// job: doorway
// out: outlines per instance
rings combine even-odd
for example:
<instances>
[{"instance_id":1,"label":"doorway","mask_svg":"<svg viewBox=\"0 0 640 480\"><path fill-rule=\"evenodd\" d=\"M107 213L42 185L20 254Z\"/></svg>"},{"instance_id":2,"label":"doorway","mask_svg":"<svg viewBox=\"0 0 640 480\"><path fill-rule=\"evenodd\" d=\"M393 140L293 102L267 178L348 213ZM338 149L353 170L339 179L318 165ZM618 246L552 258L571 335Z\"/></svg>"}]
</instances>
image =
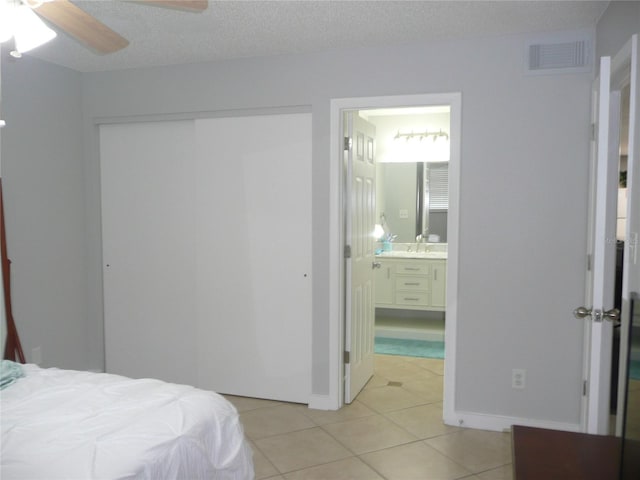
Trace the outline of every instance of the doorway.
<instances>
[{"instance_id":1,"label":"doorway","mask_svg":"<svg viewBox=\"0 0 640 480\"><path fill-rule=\"evenodd\" d=\"M621 435L625 419L623 414L625 407L624 400L626 378L630 376L636 382L640 377L636 368L640 359L637 346L632 346L628 336L638 325L632 314L632 292L638 289L638 277L634 278L632 273L637 264L638 230L639 226L637 213L638 197L638 92L639 88L637 75L638 61L638 35L634 35L629 41L623 56L629 63L628 67L614 70L614 85L620 93L620 124L617 213L616 218L616 273L614 289L614 306L621 311L621 326L614 334L614 368L612 368L611 393L611 402L616 415L615 435ZM629 358L630 362L618 364L619 360ZM633 323L629 328L627 322Z\"/></svg>"},{"instance_id":2,"label":"doorway","mask_svg":"<svg viewBox=\"0 0 640 480\"><path fill-rule=\"evenodd\" d=\"M618 182L616 204L616 240L615 273L613 307L622 313L623 305L622 283L624 270L625 245L629 245L629 241L626 237L627 209L627 183L628 161L629 116L630 100L630 85L626 84L621 90L619 150L620 154L618 164ZM613 334L611 362L610 399L611 424L609 433L621 432L623 418L618 415L618 408L619 390L623 389L625 382L619 378L621 358L620 354L622 323L619 319L613 325Z\"/></svg>"},{"instance_id":3,"label":"doorway","mask_svg":"<svg viewBox=\"0 0 640 480\"><path fill-rule=\"evenodd\" d=\"M375 248L376 259L375 280L375 333L377 353L421 357L442 358L446 307L446 289L447 225L449 202L448 190L450 111L449 105L419 107L361 110L356 113L375 127L376 162L375 217L378 231Z\"/></svg>"},{"instance_id":4,"label":"doorway","mask_svg":"<svg viewBox=\"0 0 640 480\"><path fill-rule=\"evenodd\" d=\"M617 401L619 411L623 396L611 399L611 391L616 389L617 380L626 377L626 363L621 361L618 375L611 367L616 367L617 359L612 359L613 324L619 318L623 324L620 341L620 358L626 359L625 322L629 322L629 297L635 282L631 273L637 261L636 250L638 226L635 207L638 203L635 185L638 153L637 134L638 85L637 80L638 38L635 34L615 57L602 57L600 61L600 75L593 89L593 123L597 125L592 140L591 184L590 189L589 264L587 269L586 302L593 307L576 309L576 317L588 319L588 326L585 330L585 384L583 399L583 426L588 433L607 434L611 429L610 405ZM620 291L615 294L620 298L621 311L613 308L616 273L616 240L623 240L627 246L622 250ZM626 145L628 149L626 199L618 199L622 154ZM626 216L620 228L616 228L616 203L626 206ZM617 418L617 429L621 428L621 419ZM625 125L623 119L628 119L629 125Z\"/></svg>"},{"instance_id":5,"label":"doorway","mask_svg":"<svg viewBox=\"0 0 640 480\"><path fill-rule=\"evenodd\" d=\"M343 208L346 200L344 191L345 177L343 170L343 116L346 111L355 111L377 109L446 106L450 107L451 115L449 178L449 204L446 234L448 250L448 261L446 282L447 296L446 304L447 320L445 327L445 347L447 351L447 366L444 373L444 414L445 422L454 423L455 369L456 307L457 303L458 211L460 156L461 108L461 95L457 93L401 96L336 99L331 102L331 143L332 155L330 171L331 175L331 209L330 213L331 257L330 271L334 287L330 293L330 307L333 319L330 326L331 372L331 382L330 395L337 408L344 404L344 380L348 381L348 372L345 368L345 329L349 320L345 307L347 300L345 292L349 286L345 277L344 245L346 245L346 236L344 227L345 213Z\"/></svg>"}]
</instances>

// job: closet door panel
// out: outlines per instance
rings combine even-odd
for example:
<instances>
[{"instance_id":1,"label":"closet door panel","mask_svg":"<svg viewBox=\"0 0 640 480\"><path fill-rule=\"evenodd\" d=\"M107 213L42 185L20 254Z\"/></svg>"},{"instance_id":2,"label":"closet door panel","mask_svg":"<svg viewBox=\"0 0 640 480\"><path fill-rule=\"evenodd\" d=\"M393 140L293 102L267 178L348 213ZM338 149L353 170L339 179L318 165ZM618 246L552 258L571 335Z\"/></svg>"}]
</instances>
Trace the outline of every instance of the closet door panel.
<instances>
[{"instance_id":1,"label":"closet door panel","mask_svg":"<svg viewBox=\"0 0 640 480\"><path fill-rule=\"evenodd\" d=\"M272 115L196 120L197 165L196 169L197 213L196 256L199 385L223 393L307 403L310 394L311 354L311 114L284 114Z\"/></svg>"},{"instance_id":2,"label":"closet door panel","mask_svg":"<svg viewBox=\"0 0 640 480\"><path fill-rule=\"evenodd\" d=\"M194 162L194 121L181 121L107 125L100 126L103 261L106 368L108 372L135 377L153 377L173 382L196 384L195 346L195 261Z\"/></svg>"}]
</instances>

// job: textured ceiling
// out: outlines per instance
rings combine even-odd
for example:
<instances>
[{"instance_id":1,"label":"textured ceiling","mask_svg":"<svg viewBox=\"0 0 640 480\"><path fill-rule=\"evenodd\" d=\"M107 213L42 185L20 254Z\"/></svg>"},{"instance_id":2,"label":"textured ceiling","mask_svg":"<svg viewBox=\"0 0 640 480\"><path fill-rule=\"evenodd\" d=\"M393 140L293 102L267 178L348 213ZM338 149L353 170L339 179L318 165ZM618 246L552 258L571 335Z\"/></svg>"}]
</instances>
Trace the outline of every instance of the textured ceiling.
<instances>
[{"instance_id":1,"label":"textured ceiling","mask_svg":"<svg viewBox=\"0 0 640 480\"><path fill-rule=\"evenodd\" d=\"M123 50L109 55L97 55L63 34L47 44L29 53L35 57L80 71L100 71L152 66L215 61L224 59L302 53L367 46L378 46L463 37L508 34L593 27L609 2L575 1L318 1L310 0L286 1L212 1L204 13L190 13L131 2L106 0L76 0L76 4L128 39L131 44Z\"/></svg>"}]
</instances>

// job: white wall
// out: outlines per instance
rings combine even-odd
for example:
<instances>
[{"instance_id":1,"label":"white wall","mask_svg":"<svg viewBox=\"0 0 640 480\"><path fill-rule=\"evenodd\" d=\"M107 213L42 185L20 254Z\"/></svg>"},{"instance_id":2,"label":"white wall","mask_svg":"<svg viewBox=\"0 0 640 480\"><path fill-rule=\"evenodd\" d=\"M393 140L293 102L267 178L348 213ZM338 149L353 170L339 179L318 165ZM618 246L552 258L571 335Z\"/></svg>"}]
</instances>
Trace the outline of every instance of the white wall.
<instances>
[{"instance_id":1,"label":"white wall","mask_svg":"<svg viewBox=\"0 0 640 480\"><path fill-rule=\"evenodd\" d=\"M634 1L612 1L607 8L599 20L596 31L596 50L597 58L604 56L612 56L616 54L634 33L640 33L640 2Z\"/></svg>"},{"instance_id":2,"label":"white wall","mask_svg":"<svg viewBox=\"0 0 640 480\"><path fill-rule=\"evenodd\" d=\"M312 392L317 395L329 393L329 291L336 286L329 283L329 111L331 98L421 93L462 92L462 138L457 383L456 409L480 414L509 416L575 425L579 422L583 324L572 318L571 311L583 301L591 74L527 76L522 73L524 37L517 36L320 53L312 55L237 60L217 63L82 75L83 132L86 180L75 171L63 176L51 171L56 183L29 189L41 176L40 169L12 166L26 174L14 180L28 195L14 189L8 197L19 202L30 216L38 199L52 197L51 187L64 188L73 204L57 211L69 225L71 242L80 223L83 188L86 194L87 270L88 366L102 363L102 343L99 177L96 119L109 117L166 118L202 112L310 105L313 113L313 301ZM34 146L13 143L12 148L31 163L43 155L26 155L32 148L48 153L61 136L78 145L77 132L46 133L47 124L41 126L43 137L34 137ZM25 108L13 95L23 90L20 81L37 81L24 66L5 65L10 74L5 93L14 113ZM47 98L43 109L55 108L57 89L65 99L79 83L69 73L72 81L41 92ZM14 234L60 228L49 224L50 212L32 212L44 226L14 225ZM527 368L527 388L523 391L511 390L511 368ZM56 261L55 252L45 243L20 247L25 251ZM77 165L77 151L67 155L54 149L55 165ZM78 343L69 338L57 355L70 363L70 347ZM60 77L59 69L37 63L42 75ZM36 277L18 287L24 300ZM49 302L38 295L33 309L44 310ZM34 346L37 332L29 330L24 339ZM73 321L62 330L75 336ZM78 276L72 272L67 279L74 283ZM65 119L76 120L75 110ZM37 64L25 62L31 70Z\"/></svg>"},{"instance_id":3,"label":"white wall","mask_svg":"<svg viewBox=\"0 0 640 480\"><path fill-rule=\"evenodd\" d=\"M86 264L84 206L85 188L82 149L80 73L32 60L26 56L18 62L9 60L2 64L3 100L3 117L8 124L2 130L2 168L8 255L12 263L12 304L14 317L27 362L39 360L32 355L34 348L40 348L42 365L70 368L82 368L101 364L97 358L90 362L92 353L88 351L88 321L99 322L98 318L88 319L87 314L86 291Z\"/></svg>"},{"instance_id":4,"label":"white wall","mask_svg":"<svg viewBox=\"0 0 640 480\"><path fill-rule=\"evenodd\" d=\"M314 118L313 192L314 262L313 392L319 394L328 392L328 242L328 171L329 99L338 97L462 91L463 127L461 198L460 285L457 405L461 410L578 423L583 325L571 318L571 310L582 302L584 265L590 75L527 76L522 73L522 38L511 37L381 49L368 49L312 55L231 61L213 65L194 65L85 75L84 105L86 117L144 115L311 104ZM525 393L510 389L511 368L527 368L529 385ZM95 155L89 164L98 164Z\"/></svg>"}]
</instances>

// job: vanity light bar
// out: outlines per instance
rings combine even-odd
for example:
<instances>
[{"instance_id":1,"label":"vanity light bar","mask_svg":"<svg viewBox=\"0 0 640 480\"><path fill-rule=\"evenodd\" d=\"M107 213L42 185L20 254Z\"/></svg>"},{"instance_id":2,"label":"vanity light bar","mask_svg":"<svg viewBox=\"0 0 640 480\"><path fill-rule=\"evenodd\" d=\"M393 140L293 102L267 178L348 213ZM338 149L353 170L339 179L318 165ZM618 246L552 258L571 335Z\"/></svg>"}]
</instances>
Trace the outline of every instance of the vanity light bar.
<instances>
[{"instance_id":1,"label":"vanity light bar","mask_svg":"<svg viewBox=\"0 0 640 480\"><path fill-rule=\"evenodd\" d=\"M401 138L405 138L407 142L408 141L413 138L418 137L420 141L433 135L433 139L434 143L439 137L445 137L448 141L449 135L441 129L436 132L429 132L428 130L424 132L420 132L402 133L399 130L394 137L394 140L397 140Z\"/></svg>"}]
</instances>

